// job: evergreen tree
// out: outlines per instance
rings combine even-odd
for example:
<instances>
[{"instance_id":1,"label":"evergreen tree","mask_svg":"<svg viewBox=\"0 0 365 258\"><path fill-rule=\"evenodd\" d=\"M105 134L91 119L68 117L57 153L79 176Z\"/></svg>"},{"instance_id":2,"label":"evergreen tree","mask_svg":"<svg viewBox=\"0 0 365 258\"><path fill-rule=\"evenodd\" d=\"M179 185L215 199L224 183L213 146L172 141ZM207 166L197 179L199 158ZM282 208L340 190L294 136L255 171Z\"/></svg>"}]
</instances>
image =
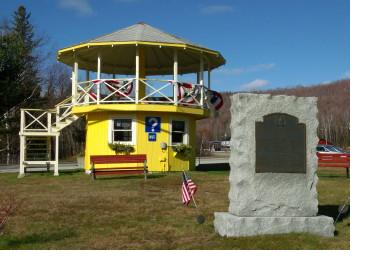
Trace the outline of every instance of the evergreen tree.
<instances>
[{"instance_id":1,"label":"evergreen tree","mask_svg":"<svg viewBox=\"0 0 365 258\"><path fill-rule=\"evenodd\" d=\"M31 14L26 11L25 7L21 6L14 12L12 23L4 22L0 28L0 122L0 158L6 151L6 163L9 163L10 155L18 153L17 147L18 145L18 137L14 137L19 133L19 107L29 107L33 104L39 104L40 95L39 56L37 51L41 43L41 39L35 37L34 28L30 21Z\"/></svg>"},{"instance_id":2,"label":"evergreen tree","mask_svg":"<svg viewBox=\"0 0 365 258\"><path fill-rule=\"evenodd\" d=\"M20 47L19 52L21 63L21 71L18 75L18 82L20 90L18 96L24 99L28 97L33 94L33 97L39 97L40 93L39 58L37 54L37 50L43 40L35 37L34 28L30 21L31 13L27 13L25 6L21 6L13 13L12 30L12 36L20 43Z\"/></svg>"},{"instance_id":3,"label":"evergreen tree","mask_svg":"<svg viewBox=\"0 0 365 258\"><path fill-rule=\"evenodd\" d=\"M0 115L1 115L8 111L12 107L22 101L22 97L19 94L19 86L18 82L22 69L22 62L21 58L19 54L21 47L21 42L11 33L6 29L3 28L7 25L3 25L1 33L0 46L0 107Z\"/></svg>"}]
</instances>

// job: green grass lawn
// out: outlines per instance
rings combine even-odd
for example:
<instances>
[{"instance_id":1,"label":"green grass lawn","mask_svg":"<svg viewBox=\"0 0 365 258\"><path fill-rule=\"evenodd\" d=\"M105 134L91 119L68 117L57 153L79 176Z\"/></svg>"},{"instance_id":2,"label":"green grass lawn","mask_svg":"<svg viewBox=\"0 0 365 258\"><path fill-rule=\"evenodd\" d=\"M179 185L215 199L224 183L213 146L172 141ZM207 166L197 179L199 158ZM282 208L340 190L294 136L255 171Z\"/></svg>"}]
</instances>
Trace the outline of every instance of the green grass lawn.
<instances>
[{"instance_id":1,"label":"green grass lawn","mask_svg":"<svg viewBox=\"0 0 365 258\"><path fill-rule=\"evenodd\" d=\"M186 207L181 204L181 173L172 173L167 175L157 174L144 181L142 176L133 176L118 178L104 176L95 181L83 173L62 173L57 177L44 173L33 173L22 179L17 179L17 174L11 173L0 174L0 200L5 200L12 194L19 205L14 215L10 217L3 233L0 237L0 249L350 249L350 217L345 218L336 224L336 237L328 238L307 234L270 235L253 237L229 238L221 237L214 232L213 221L215 211L228 211L228 196L229 184L227 171L211 172L191 172L192 178L199 188L195 196L201 211L197 210L192 206ZM319 182L317 186L319 195L320 213L335 216L339 205L345 203L349 195L349 180L342 169L324 169L319 172ZM201 212L206 218L205 224L197 224L195 218Z\"/></svg>"}]
</instances>

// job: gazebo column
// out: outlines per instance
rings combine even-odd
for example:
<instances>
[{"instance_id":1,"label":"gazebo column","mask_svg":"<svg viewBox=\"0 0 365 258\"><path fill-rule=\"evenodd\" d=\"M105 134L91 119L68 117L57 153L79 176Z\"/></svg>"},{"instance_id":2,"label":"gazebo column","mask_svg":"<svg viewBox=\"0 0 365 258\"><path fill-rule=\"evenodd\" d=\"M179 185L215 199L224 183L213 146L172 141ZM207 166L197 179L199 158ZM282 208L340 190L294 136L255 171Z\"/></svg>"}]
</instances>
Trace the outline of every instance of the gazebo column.
<instances>
[{"instance_id":1,"label":"gazebo column","mask_svg":"<svg viewBox=\"0 0 365 258\"><path fill-rule=\"evenodd\" d=\"M145 62L146 64L145 57L145 50L142 46L137 46L136 49L136 82L135 97L135 101L137 105L138 101L146 95L146 85L142 82L139 80L144 79L146 75L145 70Z\"/></svg>"},{"instance_id":2,"label":"gazebo column","mask_svg":"<svg viewBox=\"0 0 365 258\"><path fill-rule=\"evenodd\" d=\"M97 63L97 80L100 80L101 78L101 56L102 55L98 54ZM100 82L98 82L97 85L97 104L101 103L100 102Z\"/></svg>"},{"instance_id":3,"label":"gazebo column","mask_svg":"<svg viewBox=\"0 0 365 258\"><path fill-rule=\"evenodd\" d=\"M89 81L90 79L90 72L91 71L87 70L85 72L85 77L86 79L84 80ZM89 96L90 95L86 94L84 100L84 102L88 103L89 101ZM89 84L88 82L86 87L88 88L90 86L90 82Z\"/></svg>"},{"instance_id":4,"label":"gazebo column","mask_svg":"<svg viewBox=\"0 0 365 258\"><path fill-rule=\"evenodd\" d=\"M203 107L204 103L204 86L203 88L204 82L204 63L203 56L201 53L200 58L200 63L199 80L199 84L202 86L200 90L201 92L200 102L200 106Z\"/></svg>"},{"instance_id":5,"label":"gazebo column","mask_svg":"<svg viewBox=\"0 0 365 258\"><path fill-rule=\"evenodd\" d=\"M201 85L204 84L204 60L202 55L200 55L199 71L196 73L197 77L196 83Z\"/></svg>"},{"instance_id":6,"label":"gazebo column","mask_svg":"<svg viewBox=\"0 0 365 258\"><path fill-rule=\"evenodd\" d=\"M199 84L203 85L204 83L204 62L203 57L204 56L200 55L200 63L199 78Z\"/></svg>"},{"instance_id":7,"label":"gazebo column","mask_svg":"<svg viewBox=\"0 0 365 258\"><path fill-rule=\"evenodd\" d=\"M173 74L173 78L174 82L173 86L174 94L174 104L177 105L178 103L178 84L177 86L178 78L178 56L177 51L178 50L174 49L174 57Z\"/></svg>"},{"instance_id":8,"label":"gazebo column","mask_svg":"<svg viewBox=\"0 0 365 258\"><path fill-rule=\"evenodd\" d=\"M75 104L76 102L77 96L77 92L78 76L78 63L76 59L75 60L72 73L72 104Z\"/></svg>"},{"instance_id":9,"label":"gazebo column","mask_svg":"<svg viewBox=\"0 0 365 258\"><path fill-rule=\"evenodd\" d=\"M207 63L208 65L208 69L207 80L208 88L210 91L211 79L211 71L209 62Z\"/></svg>"}]
</instances>

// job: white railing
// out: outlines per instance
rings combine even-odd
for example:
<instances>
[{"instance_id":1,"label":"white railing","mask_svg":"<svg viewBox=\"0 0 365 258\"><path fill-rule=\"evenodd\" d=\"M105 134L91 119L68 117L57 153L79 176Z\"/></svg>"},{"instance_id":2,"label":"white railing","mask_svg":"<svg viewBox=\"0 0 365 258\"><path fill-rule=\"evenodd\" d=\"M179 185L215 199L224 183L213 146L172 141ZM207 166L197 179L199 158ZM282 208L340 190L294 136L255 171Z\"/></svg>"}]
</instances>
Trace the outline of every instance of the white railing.
<instances>
[{"instance_id":1,"label":"white railing","mask_svg":"<svg viewBox=\"0 0 365 258\"><path fill-rule=\"evenodd\" d=\"M73 108L72 100L72 96L67 98L66 99L59 103L55 106L56 119L55 123L57 124L57 123L65 121L71 114L72 116L72 106Z\"/></svg>"},{"instance_id":2,"label":"white railing","mask_svg":"<svg viewBox=\"0 0 365 258\"><path fill-rule=\"evenodd\" d=\"M77 83L77 95L73 100L73 105L84 105L106 103L114 103L119 102L131 103L135 102L134 98L129 95L133 89L133 84L135 79L128 78L126 79L104 79L81 82Z\"/></svg>"},{"instance_id":3,"label":"white railing","mask_svg":"<svg viewBox=\"0 0 365 258\"><path fill-rule=\"evenodd\" d=\"M21 133L26 132L47 132L51 133L52 129L52 124L55 118L55 116L56 112L54 110L32 109L21 109L21 124L20 129Z\"/></svg>"},{"instance_id":4,"label":"white railing","mask_svg":"<svg viewBox=\"0 0 365 258\"><path fill-rule=\"evenodd\" d=\"M21 109L21 120L20 131L21 133L26 132L46 132L50 133L53 132L52 127L56 126L61 122L66 122L66 119L72 116L72 97L70 97L57 104L54 109Z\"/></svg>"},{"instance_id":5,"label":"white railing","mask_svg":"<svg viewBox=\"0 0 365 258\"><path fill-rule=\"evenodd\" d=\"M179 105L205 108L204 101L206 95L207 87L198 84L182 83L170 80L150 79L122 78L124 79L104 79L87 81L78 83L77 86L76 96L74 96L68 106L65 104L61 104L65 107L88 105L95 104L122 103L164 104ZM135 90L137 86L139 90Z\"/></svg>"},{"instance_id":6,"label":"white railing","mask_svg":"<svg viewBox=\"0 0 365 258\"><path fill-rule=\"evenodd\" d=\"M187 106L201 108L207 108L205 101L208 89L204 85L176 82L171 80L149 79L139 79L138 81L134 78L127 78L123 79L104 79L81 82L77 84L77 92L76 96L72 96L57 104L54 109L21 109L21 133L26 132L52 132L52 127L63 122L67 122L67 118L72 117L72 107L77 106L114 103L124 103L163 104L181 106ZM135 93L138 84L139 90Z\"/></svg>"}]
</instances>

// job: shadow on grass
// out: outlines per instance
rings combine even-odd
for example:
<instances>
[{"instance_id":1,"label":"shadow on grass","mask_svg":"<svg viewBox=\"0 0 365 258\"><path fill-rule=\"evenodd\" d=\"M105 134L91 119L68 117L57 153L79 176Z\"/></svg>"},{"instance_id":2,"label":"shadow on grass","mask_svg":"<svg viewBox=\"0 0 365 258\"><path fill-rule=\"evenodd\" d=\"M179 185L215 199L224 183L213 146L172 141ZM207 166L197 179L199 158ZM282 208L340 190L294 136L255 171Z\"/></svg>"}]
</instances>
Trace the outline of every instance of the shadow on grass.
<instances>
[{"instance_id":1,"label":"shadow on grass","mask_svg":"<svg viewBox=\"0 0 365 258\"><path fill-rule=\"evenodd\" d=\"M26 175L31 175L48 176L54 176L54 171L52 170L48 171L50 172L44 171L28 171L27 170ZM83 170L77 169L73 170L63 170L59 171L59 175L62 176L69 176L81 173L83 172Z\"/></svg>"},{"instance_id":2,"label":"shadow on grass","mask_svg":"<svg viewBox=\"0 0 365 258\"><path fill-rule=\"evenodd\" d=\"M344 172L343 174L337 173L339 174L333 174L333 173L331 174L327 173L329 174L325 174L322 172L316 174L319 176L317 177L322 178L347 178L346 172Z\"/></svg>"},{"instance_id":3,"label":"shadow on grass","mask_svg":"<svg viewBox=\"0 0 365 258\"><path fill-rule=\"evenodd\" d=\"M144 180L144 175L131 175L125 176L127 175L114 176L116 175L108 176L110 175L104 176L98 175L96 178L96 180L114 180L138 179ZM161 178L166 176L166 174L148 174L147 177L147 181L151 179L156 179Z\"/></svg>"},{"instance_id":4,"label":"shadow on grass","mask_svg":"<svg viewBox=\"0 0 365 258\"><path fill-rule=\"evenodd\" d=\"M318 208L318 215L323 215L331 217L335 220L337 217L339 213L339 205L319 205ZM348 211L340 216L338 220L337 221L339 222L346 218L348 218L350 215L350 209L348 209Z\"/></svg>"},{"instance_id":5,"label":"shadow on grass","mask_svg":"<svg viewBox=\"0 0 365 258\"><path fill-rule=\"evenodd\" d=\"M60 171L60 176L71 176L77 174L84 173L84 170L76 169L78 170L70 170L64 171Z\"/></svg>"},{"instance_id":6,"label":"shadow on grass","mask_svg":"<svg viewBox=\"0 0 365 258\"><path fill-rule=\"evenodd\" d=\"M197 166L196 167L196 171L229 171L230 169L229 163L214 163L210 164L200 164Z\"/></svg>"},{"instance_id":7,"label":"shadow on grass","mask_svg":"<svg viewBox=\"0 0 365 258\"><path fill-rule=\"evenodd\" d=\"M5 239L0 240L0 249L8 249L19 248L17 247L23 248L23 245L32 244L39 244L48 242L59 241L64 239L73 237L77 236L76 232L74 230L70 229L65 229L57 231L48 233L49 232L31 234L20 237L9 237L8 239L4 238Z\"/></svg>"}]
</instances>

